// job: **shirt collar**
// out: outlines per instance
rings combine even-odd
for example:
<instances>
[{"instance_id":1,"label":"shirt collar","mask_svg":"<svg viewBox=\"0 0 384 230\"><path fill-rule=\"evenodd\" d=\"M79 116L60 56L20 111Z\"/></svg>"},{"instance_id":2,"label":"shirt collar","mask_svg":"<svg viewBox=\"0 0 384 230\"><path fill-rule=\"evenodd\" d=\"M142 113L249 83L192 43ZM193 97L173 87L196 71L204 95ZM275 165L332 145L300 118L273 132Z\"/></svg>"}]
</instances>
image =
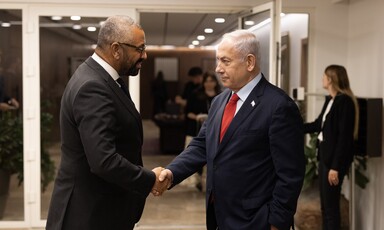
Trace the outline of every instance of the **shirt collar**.
<instances>
[{"instance_id":1,"label":"shirt collar","mask_svg":"<svg viewBox=\"0 0 384 230\"><path fill-rule=\"evenodd\" d=\"M93 53L92 58L105 69L108 73L115 81L120 77L116 70L105 61L99 56L95 53Z\"/></svg>"},{"instance_id":2,"label":"shirt collar","mask_svg":"<svg viewBox=\"0 0 384 230\"><path fill-rule=\"evenodd\" d=\"M253 89L258 83L261 79L261 73L259 73L259 74L244 86L237 92L238 97L239 95L240 100L244 102L247 98Z\"/></svg>"}]
</instances>

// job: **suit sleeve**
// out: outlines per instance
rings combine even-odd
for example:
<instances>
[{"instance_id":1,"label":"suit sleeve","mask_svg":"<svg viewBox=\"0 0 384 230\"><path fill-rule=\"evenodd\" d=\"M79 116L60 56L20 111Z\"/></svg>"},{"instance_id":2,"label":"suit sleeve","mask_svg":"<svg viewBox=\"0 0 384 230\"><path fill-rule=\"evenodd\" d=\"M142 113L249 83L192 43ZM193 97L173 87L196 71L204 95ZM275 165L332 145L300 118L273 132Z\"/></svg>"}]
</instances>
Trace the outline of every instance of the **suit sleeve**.
<instances>
[{"instance_id":1,"label":"suit sleeve","mask_svg":"<svg viewBox=\"0 0 384 230\"><path fill-rule=\"evenodd\" d=\"M288 99L276 105L276 109L272 116L272 120L269 131L270 145L271 153L276 175L276 184L273 191L273 199L270 205L269 223L281 229L289 229L292 223L294 214L296 213L297 200L301 191L305 170L304 146L303 135L303 121L296 105L293 101Z\"/></svg>"},{"instance_id":2,"label":"suit sleeve","mask_svg":"<svg viewBox=\"0 0 384 230\"><path fill-rule=\"evenodd\" d=\"M107 85L96 81L88 81L80 89L74 99L73 104L73 110L74 118L77 124L84 150L91 172L97 175L107 181L115 184L128 190L147 196L151 190L155 181L155 175L152 171L130 162L121 155L116 152L116 129L117 123L115 105L113 101L108 89L106 89Z\"/></svg>"},{"instance_id":3,"label":"suit sleeve","mask_svg":"<svg viewBox=\"0 0 384 230\"><path fill-rule=\"evenodd\" d=\"M347 160L352 158L353 153L351 149L351 142L353 138L354 128L355 110L353 102L348 96L344 95L340 96L340 100L337 104L335 109L337 114L337 118L338 132L334 134L336 134L335 150L333 159L331 164L331 168L339 171L346 163Z\"/></svg>"},{"instance_id":4,"label":"suit sleeve","mask_svg":"<svg viewBox=\"0 0 384 230\"><path fill-rule=\"evenodd\" d=\"M305 123L304 124L304 133L311 133L320 132L322 128L322 118L325 111L328 103L329 103L331 97L327 96L323 105L323 107L320 114L319 115L313 122Z\"/></svg>"}]
</instances>

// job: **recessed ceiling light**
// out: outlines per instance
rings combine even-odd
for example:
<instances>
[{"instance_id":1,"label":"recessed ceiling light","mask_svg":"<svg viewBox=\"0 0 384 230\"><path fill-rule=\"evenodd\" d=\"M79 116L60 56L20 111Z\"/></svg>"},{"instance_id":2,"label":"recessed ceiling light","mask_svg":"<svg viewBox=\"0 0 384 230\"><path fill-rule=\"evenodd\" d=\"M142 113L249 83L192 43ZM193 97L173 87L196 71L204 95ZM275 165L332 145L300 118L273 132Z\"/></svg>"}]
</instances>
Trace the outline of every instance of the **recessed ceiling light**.
<instances>
[{"instance_id":1,"label":"recessed ceiling light","mask_svg":"<svg viewBox=\"0 0 384 230\"><path fill-rule=\"evenodd\" d=\"M256 23L253 21L245 21L244 24L250 26L254 25Z\"/></svg>"},{"instance_id":2,"label":"recessed ceiling light","mask_svg":"<svg viewBox=\"0 0 384 230\"><path fill-rule=\"evenodd\" d=\"M96 31L96 27L92 26L90 26L86 29L91 32L92 32Z\"/></svg>"},{"instance_id":3,"label":"recessed ceiling light","mask_svg":"<svg viewBox=\"0 0 384 230\"><path fill-rule=\"evenodd\" d=\"M78 21L82 19L81 18L80 16L71 16L70 19L74 21Z\"/></svg>"},{"instance_id":4,"label":"recessed ceiling light","mask_svg":"<svg viewBox=\"0 0 384 230\"><path fill-rule=\"evenodd\" d=\"M198 38L196 39L201 40L205 40L205 36L204 35L200 35L196 37Z\"/></svg>"},{"instance_id":5,"label":"recessed ceiling light","mask_svg":"<svg viewBox=\"0 0 384 230\"><path fill-rule=\"evenodd\" d=\"M223 18L215 18L215 22L218 23L224 23L225 21L225 19Z\"/></svg>"},{"instance_id":6,"label":"recessed ceiling light","mask_svg":"<svg viewBox=\"0 0 384 230\"><path fill-rule=\"evenodd\" d=\"M175 46L173 45L162 45L161 48L164 49L171 50L175 48Z\"/></svg>"},{"instance_id":7,"label":"recessed ceiling light","mask_svg":"<svg viewBox=\"0 0 384 230\"><path fill-rule=\"evenodd\" d=\"M187 47L191 49L195 48L195 46L191 44L192 45L190 45Z\"/></svg>"},{"instance_id":8,"label":"recessed ceiling light","mask_svg":"<svg viewBox=\"0 0 384 230\"><path fill-rule=\"evenodd\" d=\"M62 20L62 16L52 16L51 18L52 20L57 21Z\"/></svg>"},{"instance_id":9,"label":"recessed ceiling light","mask_svg":"<svg viewBox=\"0 0 384 230\"><path fill-rule=\"evenodd\" d=\"M8 22L2 22L1 25L1 27L9 27L12 25Z\"/></svg>"},{"instance_id":10,"label":"recessed ceiling light","mask_svg":"<svg viewBox=\"0 0 384 230\"><path fill-rule=\"evenodd\" d=\"M200 44L199 41L195 40L191 42L193 43L191 44L195 45L195 46Z\"/></svg>"},{"instance_id":11,"label":"recessed ceiling light","mask_svg":"<svg viewBox=\"0 0 384 230\"><path fill-rule=\"evenodd\" d=\"M207 28L203 30L205 31L203 32L208 33L213 33L213 29L211 28Z\"/></svg>"},{"instance_id":12,"label":"recessed ceiling light","mask_svg":"<svg viewBox=\"0 0 384 230\"><path fill-rule=\"evenodd\" d=\"M76 24L72 26L73 29L78 30L82 28L82 26L77 24Z\"/></svg>"}]
</instances>

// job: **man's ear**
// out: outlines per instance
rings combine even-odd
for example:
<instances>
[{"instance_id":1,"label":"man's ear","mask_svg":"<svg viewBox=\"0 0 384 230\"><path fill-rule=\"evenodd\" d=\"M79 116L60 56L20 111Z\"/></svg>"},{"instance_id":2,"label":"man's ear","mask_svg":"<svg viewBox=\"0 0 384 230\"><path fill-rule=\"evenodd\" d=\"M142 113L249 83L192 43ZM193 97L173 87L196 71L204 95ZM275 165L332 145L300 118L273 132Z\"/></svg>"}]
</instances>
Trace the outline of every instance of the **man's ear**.
<instances>
[{"instance_id":1,"label":"man's ear","mask_svg":"<svg viewBox=\"0 0 384 230\"><path fill-rule=\"evenodd\" d=\"M252 54L248 54L246 58L247 66L248 71L253 71L256 66L256 57Z\"/></svg>"},{"instance_id":2,"label":"man's ear","mask_svg":"<svg viewBox=\"0 0 384 230\"><path fill-rule=\"evenodd\" d=\"M115 42L111 44L111 52L113 57L117 60L119 60L121 55L120 45L116 42Z\"/></svg>"}]
</instances>

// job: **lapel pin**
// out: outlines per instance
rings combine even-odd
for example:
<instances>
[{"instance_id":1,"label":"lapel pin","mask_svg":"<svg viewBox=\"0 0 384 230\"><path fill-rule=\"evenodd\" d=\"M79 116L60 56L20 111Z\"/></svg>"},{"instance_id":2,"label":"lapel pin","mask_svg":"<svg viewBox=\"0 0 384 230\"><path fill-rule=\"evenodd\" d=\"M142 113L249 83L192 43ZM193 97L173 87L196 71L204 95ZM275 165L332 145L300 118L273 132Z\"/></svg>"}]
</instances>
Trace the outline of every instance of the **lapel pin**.
<instances>
[{"instance_id":1,"label":"lapel pin","mask_svg":"<svg viewBox=\"0 0 384 230\"><path fill-rule=\"evenodd\" d=\"M252 107L256 106L255 105L255 102L253 100L251 103Z\"/></svg>"}]
</instances>

